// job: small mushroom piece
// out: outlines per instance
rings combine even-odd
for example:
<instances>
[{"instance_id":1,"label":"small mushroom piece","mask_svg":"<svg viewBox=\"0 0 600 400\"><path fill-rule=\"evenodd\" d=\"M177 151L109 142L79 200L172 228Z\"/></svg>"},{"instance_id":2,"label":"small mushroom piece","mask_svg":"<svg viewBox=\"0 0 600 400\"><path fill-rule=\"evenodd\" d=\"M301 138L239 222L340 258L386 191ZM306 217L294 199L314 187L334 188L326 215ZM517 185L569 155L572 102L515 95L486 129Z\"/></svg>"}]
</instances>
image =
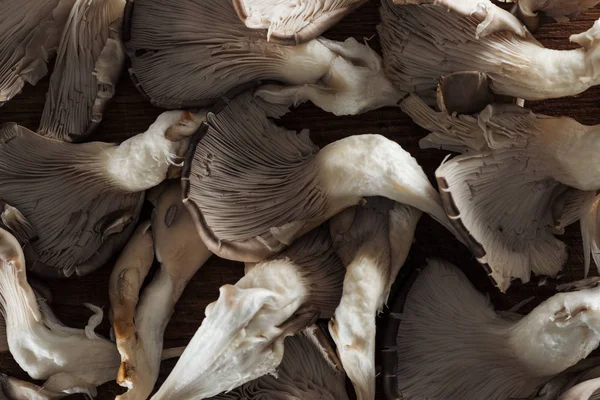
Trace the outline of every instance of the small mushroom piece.
<instances>
[{"instance_id":1,"label":"small mushroom piece","mask_svg":"<svg viewBox=\"0 0 600 400\"><path fill-rule=\"evenodd\" d=\"M329 324L329 330L335 342L343 366L355 389L358 400L374 400L376 371L375 358L376 318L386 301L391 287L410 250L416 226L421 215L420 211L412 207L399 204L384 198L368 198L365 205L346 209L331 219L330 230L337 251L346 268L342 298Z\"/></svg>"},{"instance_id":2,"label":"small mushroom piece","mask_svg":"<svg viewBox=\"0 0 600 400\"><path fill-rule=\"evenodd\" d=\"M28 268L38 275L63 278L75 275L84 275L104 265L111 256L122 247L133 232L143 201L143 191L158 184L165 178L171 165L180 163L188 145L188 138L183 133L191 135L200 124L200 117L184 111L171 111L161 114L145 133L132 137L119 145L97 142L81 144L72 144L42 137L17 124L10 123L0 126L0 197L21 211L31 224L40 238L30 243L32 252L27 253ZM174 132L178 132L178 140L172 141L169 137Z\"/></svg>"},{"instance_id":3,"label":"small mushroom piece","mask_svg":"<svg viewBox=\"0 0 600 400\"><path fill-rule=\"evenodd\" d=\"M20 93L26 83L34 85L47 74L47 63L56 51L62 33L72 6L76 0L29 0L17 1L3 0L1 5L2 11L2 22L0 22L0 37L2 37L2 45L0 49L0 107L15 96Z\"/></svg>"},{"instance_id":4,"label":"small mushroom piece","mask_svg":"<svg viewBox=\"0 0 600 400\"><path fill-rule=\"evenodd\" d=\"M317 38L296 46L287 46L269 42L266 32L249 29L236 16L232 0L149 0L138 2L128 0L126 15L130 16L126 23L124 33L126 50L131 62L130 73L139 90L156 105L166 108L206 107L224 96L229 97L263 81L275 81L289 86L270 85L264 95L279 102L310 100L319 107L336 115L355 114L379 107L396 104L403 94L394 88L383 72L381 57L373 50L351 38L343 42ZM324 4L310 1L313 5Z\"/></svg>"},{"instance_id":5,"label":"small mushroom piece","mask_svg":"<svg viewBox=\"0 0 600 400\"><path fill-rule=\"evenodd\" d=\"M272 259L259 263L234 285L221 286L218 300L207 306L204 320L169 376L152 399L204 399L232 389L269 373L273 373L282 360L284 339L298 332L314 322L317 317L330 318L340 299L345 268L332 248L331 239L327 228L323 227L312 231L295 241L293 245Z\"/></svg>"},{"instance_id":6,"label":"small mushroom piece","mask_svg":"<svg viewBox=\"0 0 600 400\"><path fill-rule=\"evenodd\" d=\"M591 262L591 258L600 272L600 215L599 211L600 203L600 196L596 196L590 203L583 215L581 219L581 224L582 238L584 249L584 261L585 275L587 276Z\"/></svg>"},{"instance_id":7,"label":"small mushroom piece","mask_svg":"<svg viewBox=\"0 0 600 400\"><path fill-rule=\"evenodd\" d=\"M114 344L100 337L93 331L102 319L102 309L91 305L87 305L94 313L85 329L66 328L51 312L44 302L39 307L34 292L27 282L25 260L21 245L13 235L0 227L0 309L5 320L8 344L12 355L21 368L27 372L34 380L46 380L43 387L46 391L60 393L84 393L94 397L96 391L96 387L113 379L119 365L119 355Z\"/></svg>"},{"instance_id":8,"label":"small mushroom piece","mask_svg":"<svg viewBox=\"0 0 600 400\"><path fill-rule=\"evenodd\" d=\"M148 398L153 389L158 377L163 347L163 333L174 311L174 307L191 278L212 254L201 241L191 217L181 200L181 184L177 182L164 182L166 187L156 201L152 219L152 232L157 260L161 263L161 268L144 290L135 313L135 334L128 338L128 346L121 350L122 362L117 381L120 385L130 388L127 392L117 397L116 400L144 400Z\"/></svg>"},{"instance_id":9,"label":"small mushroom piece","mask_svg":"<svg viewBox=\"0 0 600 400\"><path fill-rule=\"evenodd\" d=\"M327 342L318 340L319 327L313 325L296 335L285 339L284 346L285 350L282 361L275 374L268 374L238 387L229 392L212 397L211 400L235 400L244 399L248 400L271 399L311 399L334 400L349 400L345 387L345 378L343 372L339 371L338 366L326 355L335 351Z\"/></svg>"},{"instance_id":10,"label":"small mushroom piece","mask_svg":"<svg viewBox=\"0 0 600 400\"><path fill-rule=\"evenodd\" d=\"M432 260L418 276L408 291L404 302L401 296L394 308L394 316L400 320L396 334L397 373L397 391L406 398L437 400L459 398L466 400L498 400L531 398L545 382L585 358L598 346L600 339L598 314L600 309L600 287L574 292L556 294L538 306L527 315L517 319L504 317L496 313L487 297L476 290L460 270L447 262ZM393 393L386 393L387 398L396 398Z\"/></svg>"},{"instance_id":11,"label":"small mushroom piece","mask_svg":"<svg viewBox=\"0 0 600 400\"><path fill-rule=\"evenodd\" d=\"M68 141L80 141L93 132L100 122L108 101L114 96L116 84L122 71L125 59L124 49L120 39L123 12L126 0L76 0L68 19L61 39L46 101L38 133L51 138Z\"/></svg>"},{"instance_id":12,"label":"small mushroom piece","mask_svg":"<svg viewBox=\"0 0 600 400\"><path fill-rule=\"evenodd\" d=\"M581 12L594 7L600 2L599 0L518 0L512 11L519 19L523 21L530 31L534 32L537 28L539 24L539 17L538 12L542 12L547 15L554 18L557 22L566 22L571 18L578 16Z\"/></svg>"},{"instance_id":13,"label":"small mushroom piece","mask_svg":"<svg viewBox=\"0 0 600 400\"><path fill-rule=\"evenodd\" d=\"M518 278L523 282L529 281L531 271L537 274L555 276L567 260L566 246L554 236L563 232L564 227L580 219L600 185L595 153L600 150L600 126L585 126L570 118L538 115L515 105L495 104L488 106L477 116L451 115L435 112L416 96L411 96L402 103L401 107L418 124L433 133L422 141L422 147L439 147L460 150L466 153L444 162L436 171L436 177L447 214L459 233L500 289L504 291L509 287L511 279Z\"/></svg>"},{"instance_id":14,"label":"small mushroom piece","mask_svg":"<svg viewBox=\"0 0 600 400\"><path fill-rule=\"evenodd\" d=\"M288 45L296 45L316 38L348 14L366 2L368 0L329 0L323 1L311 0L300 2L289 0L233 0L233 4L238 15L247 28L254 29L267 30L267 40L273 42Z\"/></svg>"},{"instance_id":15,"label":"small mushroom piece","mask_svg":"<svg viewBox=\"0 0 600 400\"><path fill-rule=\"evenodd\" d=\"M319 150L311 141L307 129L297 133L277 126L267 118L277 111L281 115L284 111L245 94L237 97L217 115L210 114L206 123L190 145L183 174L184 202L196 220L201 237L209 249L221 257L246 262L258 262L282 250L296 239L344 209L361 203L364 196L383 196L424 211L452 229L442 208L439 195L413 157L395 142L379 135L356 135L339 140Z\"/></svg>"},{"instance_id":16,"label":"small mushroom piece","mask_svg":"<svg viewBox=\"0 0 600 400\"><path fill-rule=\"evenodd\" d=\"M439 77L461 71L476 71L486 73L490 80L490 89L495 94L530 100L541 100L579 94L589 88L600 83L600 71L597 67L600 58L600 19L587 31L570 37L570 41L579 44L580 48L569 50L557 50L545 48L522 26L522 35L510 29L493 29L493 33L482 35L494 24L485 17L491 14L475 12L466 16L440 5L416 5L396 6L389 0L384 0L380 11L382 22L378 27L383 51L384 68L388 77L400 91L418 94L430 105L435 105L436 88ZM485 10L499 8L489 2ZM508 14L507 18L511 18L518 24L516 18Z\"/></svg>"}]
</instances>

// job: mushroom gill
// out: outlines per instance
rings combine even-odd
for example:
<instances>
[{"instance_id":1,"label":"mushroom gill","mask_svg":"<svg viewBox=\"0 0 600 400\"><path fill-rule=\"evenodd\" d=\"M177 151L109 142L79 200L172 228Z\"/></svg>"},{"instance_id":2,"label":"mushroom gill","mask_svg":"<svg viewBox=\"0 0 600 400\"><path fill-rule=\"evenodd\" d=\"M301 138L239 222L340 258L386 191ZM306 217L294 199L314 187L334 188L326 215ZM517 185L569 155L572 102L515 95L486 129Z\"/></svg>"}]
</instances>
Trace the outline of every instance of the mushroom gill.
<instances>
[{"instance_id":1,"label":"mushroom gill","mask_svg":"<svg viewBox=\"0 0 600 400\"><path fill-rule=\"evenodd\" d=\"M34 85L47 74L47 63L56 51L57 47L71 8L76 0L24 0L20 1L2 1L2 18L0 22L0 37L2 37L2 46L0 46L0 106L19 94L26 83Z\"/></svg>"},{"instance_id":2,"label":"mushroom gill","mask_svg":"<svg viewBox=\"0 0 600 400\"><path fill-rule=\"evenodd\" d=\"M158 377L163 347L163 335L177 302L191 278L212 254L203 243L197 233L194 222L181 200L181 186L179 181L163 183L164 187L158 187L161 193L155 201L155 207L152 217L152 233L156 258L161 264L161 268L145 288L135 312L135 322L133 334L127 337L127 341L120 348L122 362L117 381L121 385L130 389L125 393L116 397L120 400L144 400L148 398L153 389Z\"/></svg>"},{"instance_id":3,"label":"mushroom gill","mask_svg":"<svg viewBox=\"0 0 600 400\"><path fill-rule=\"evenodd\" d=\"M99 125L106 106L115 93L115 87L123 68L125 56L120 36L125 0L76 0L68 19L60 42L38 133L51 138L68 141L82 141Z\"/></svg>"},{"instance_id":4,"label":"mushroom gill","mask_svg":"<svg viewBox=\"0 0 600 400\"><path fill-rule=\"evenodd\" d=\"M268 41L266 32L249 29L239 19L235 13L232 0L183 0L176 2L165 0L146 0L140 2L128 1L127 10L128 19L124 33L126 50L131 62L129 70L136 85L154 104L165 108L206 107L224 96L229 97L263 81L275 81L289 86L271 85L265 95L279 102L308 99L325 110L337 114L353 114L388 105L395 105L402 95L383 74L381 57L373 50L351 38L342 43L319 38L294 46L281 45Z\"/></svg>"},{"instance_id":5,"label":"mushroom gill","mask_svg":"<svg viewBox=\"0 0 600 400\"><path fill-rule=\"evenodd\" d=\"M119 365L119 355L114 344L100 337L93 331L102 319L102 309L86 304L94 313L85 329L70 328L60 322L45 303L38 305L33 289L27 282L25 260L21 245L13 235L0 227L0 310L6 322L6 330L9 349L16 362L35 380L45 380L43 387L46 391L58 393L85 393L93 397L96 392L96 387L113 379Z\"/></svg>"},{"instance_id":6,"label":"mushroom gill","mask_svg":"<svg viewBox=\"0 0 600 400\"><path fill-rule=\"evenodd\" d=\"M574 292L557 294L542 303L526 316L504 316L495 312L487 297L475 289L461 271L449 263L432 260L418 276L408 291L405 301L400 300L398 313L393 315L400 320L396 336L397 370L397 390L406 398L440 400L459 398L466 400L496 400L532 398L546 382L588 356L600 343L598 315L600 308L600 287Z\"/></svg>"},{"instance_id":7,"label":"mushroom gill","mask_svg":"<svg viewBox=\"0 0 600 400\"><path fill-rule=\"evenodd\" d=\"M314 39L349 13L363 4L368 0L328 0L324 1L310 0L300 2L291 0L233 0L235 10L242 21L249 29L256 29L267 30L267 40L274 42L289 45L296 45Z\"/></svg>"},{"instance_id":8,"label":"mushroom gill","mask_svg":"<svg viewBox=\"0 0 600 400\"><path fill-rule=\"evenodd\" d=\"M133 137L118 145L100 142L73 144L42 137L17 124L9 123L0 126L0 197L20 210L31 223L38 236L37 240L29 242L32 252L27 254L28 267L36 274L63 278L75 275L84 275L102 266L114 252L119 250L133 232L144 197L143 191L160 183L166 176L170 165L180 162L188 143L187 135L191 135L200 123L196 116L181 110L162 113L146 132Z\"/></svg>"},{"instance_id":9,"label":"mushroom gill","mask_svg":"<svg viewBox=\"0 0 600 400\"><path fill-rule=\"evenodd\" d=\"M190 145L183 174L184 186L184 202L196 220L201 237L209 249L219 256L230 259L249 262L257 262L278 252L293 242L297 238L344 209L359 204L364 196L383 196L426 212L451 229L441 205L439 195L413 157L395 142L379 135L356 135L339 140L319 150L311 141L307 129L297 133L277 126L268 117L282 115L284 111L246 94L235 97L218 115L211 114Z\"/></svg>"},{"instance_id":10,"label":"mushroom gill","mask_svg":"<svg viewBox=\"0 0 600 400\"><path fill-rule=\"evenodd\" d=\"M325 354L335 351L327 342L319 340L318 331L319 327L313 325L294 336L286 338L284 342L285 351L281 362L275 374L268 374L240 386L229 392L212 397L211 400L237 400L241 399L254 400L314 399L327 400L348 400L348 395L346 391L344 375Z\"/></svg>"},{"instance_id":11,"label":"mushroom gill","mask_svg":"<svg viewBox=\"0 0 600 400\"><path fill-rule=\"evenodd\" d=\"M152 399L202 399L216 395L273 372L281 362L284 350L283 343L285 338L295 334L310 324L317 318L330 318L340 299L345 268L333 250L330 236L327 227L322 227L308 233L294 242L289 248L273 258L259 263L234 285L221 286L218 300L207 306L204 320L169 376Z\"/></svg>"},{"instance_id":12,"label":"mushroom gill","mask_svg":"<svg viewBox=\"0 0 600 400\"><path fill-rule=\"evenodd\" d=\"M391 286L404 262L412 244L415 229L421 214L417 209L396 203L386 198L367 198L366 205L349 208L334 216L330 222L330 230L336 250L346 268L342 298L329 324L329 330L335 342L343 367L354 386L358 400L375 400L375 383L376 371L375 358L376 318L387 299Z\"/></svg>"},{"instance_id":13,"label":"mushroom gill","mask_svg":"<svg viewBox=\"0 0 600 400\"><path fill-rule=\"evenodd\" d=\"M570 37L570 41L582 46L576 49L559 51L545 48L523 27L521 36L512 30L500 30L485 34L493 23L487 19L488 13L475 12L466 16L438 5L416 5L396 6L389 0L384 0L380 11L382 22L378 27L384 56L384 68L388 77L401 91L418 94L430 105L435 105L435 90L440 77L457 71L477 71L487 73L490 80L490 89L496 94L531 100L539 100L574 95L600 83L599 55L600 21L596 21L588 31ZM485 10L497 7L490 3Z\"/></svg>"},{"instance_id":14,"label":"mushroom gill","mask_svg":"<svg viewBox=\"0 0 600 400\"><path fill-rule=\"evenodd\" d=\"M511 279L518 278L523 282L529 281L531 271L537 274L555 276L567 260L566 246L554 236L563 232L564 227L580 219L600 184L596 154L600 149L599 126L585 126L570 118L538 115L515 105L495 104L486 107L478 116L454 115L434 112L417 97L411 96L400 106L418 124L433 133L421 141L421 146L448 148L466 152L444 162L435 172L446 212L476 257L503 292L509 287Z\"/></svg>"}]
</instances>

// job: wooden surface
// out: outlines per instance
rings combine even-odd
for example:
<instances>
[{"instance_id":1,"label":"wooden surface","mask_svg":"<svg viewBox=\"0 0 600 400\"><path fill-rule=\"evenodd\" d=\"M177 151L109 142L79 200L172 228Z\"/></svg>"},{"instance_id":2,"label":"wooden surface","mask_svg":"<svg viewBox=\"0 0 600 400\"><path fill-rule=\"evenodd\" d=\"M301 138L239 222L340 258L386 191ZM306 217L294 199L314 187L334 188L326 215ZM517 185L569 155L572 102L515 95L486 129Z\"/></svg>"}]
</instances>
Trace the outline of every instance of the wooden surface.
<instances>
[{"instance_id":1,"label":"wooden surface","mask_svg":"<svg viewBox=\"0 0 600 400\"><path fill-rule=\"evenodd\" d=\"M417 142L425 133L397 108L387 108L352 117L335 117L321 111L310 105L303 105L284 118L282 124L292 129L309 128L314 141L320 146L348 135L371 133L382 134L397 141L416 157L430 177L447 152L434 150L420 151ZM502 295L491 285L482 269L473 258L470 252L428 217L424 217L418 227L415 242L407 263L420 266L427 257L440 257L455 263L463 269L479 289L487 291L498 308L505 309L530 296L537 296L528 308L553 293L554 280L549 280L546 285L538 286L538 280L534 276L531 283L525 285L515 282L506 295ZM203 319L205 306L216 299L220 285L236 282L243 274L242 264L213 257L196 275L188 286L176 307L176 311L165 333L165 348L187 344ZM84 327L91 312L81 305L86 301L108 309L107 285L111 264L91 275L77 280L47 282L53 293L52 306L58 316L69 326ZM120 141L145 130L162 110L153 107L136 92L127 75L123 74L116 97L112 101L99 131L94 139L108 141ZM527 104L539 113L570 116L585 124L600 124L600 88L594 88L579 96ZM28 87L17 97L0 109L0 123L13 121L35 130L38 126L49 81L47 77L34 87ZM375 27L378 22L377 2L371 2L350 15L326 34L328 38L340 40L353 36L360 41L366 38L369 45L379 51ZM549 23L541 27L535 36L547 47L562 49L576 47L568 42L569 35L587 30L600 15L600 9L596 8L566 24ZM583 257L578 225L570 227L562 238L569 245L569 260L562 280L581 279ZM24 379L28 379L8 353L0 354L0 371ZM124 390L115 384L109 383L99 388L99 400L111 399ZM160 379L161 383L175 363L172 359L162 364ZM108 324L105 320L98 330L101 334L108 335ZM84 397L72 395L73 400Z\"/></svg>"}]
</instances>

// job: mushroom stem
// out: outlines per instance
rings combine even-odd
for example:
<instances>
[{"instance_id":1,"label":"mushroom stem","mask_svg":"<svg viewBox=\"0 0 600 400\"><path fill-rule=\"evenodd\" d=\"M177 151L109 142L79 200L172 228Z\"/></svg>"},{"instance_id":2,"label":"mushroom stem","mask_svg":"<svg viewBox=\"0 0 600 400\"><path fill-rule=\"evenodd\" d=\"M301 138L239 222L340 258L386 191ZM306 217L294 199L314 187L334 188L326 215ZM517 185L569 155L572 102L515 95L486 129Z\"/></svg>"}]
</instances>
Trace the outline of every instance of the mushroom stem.
<instances>
[{"instance_id":1,"label":"mushroom stem","mask_svg":"<svg viewBox=\"0 0 600 400\"><path fill-rule=\"evenodd\" d=\"M4 374L0 374L0 398L8 400L57 400L70 395L67 393L60 393L51 391L39 386ZM7 397L2 397L3 395Z\"/></svg>"}]
</instances>

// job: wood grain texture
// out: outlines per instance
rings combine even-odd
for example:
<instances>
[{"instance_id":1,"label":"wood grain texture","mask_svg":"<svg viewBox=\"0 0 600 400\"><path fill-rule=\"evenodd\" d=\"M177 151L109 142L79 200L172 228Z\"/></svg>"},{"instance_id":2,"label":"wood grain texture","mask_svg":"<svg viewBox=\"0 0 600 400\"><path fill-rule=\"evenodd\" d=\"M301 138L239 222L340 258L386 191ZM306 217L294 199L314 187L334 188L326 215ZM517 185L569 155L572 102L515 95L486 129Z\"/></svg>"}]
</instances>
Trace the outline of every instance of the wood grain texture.
<instances>
[{"instance_id":1,"label":"wood grain texture","mask_svg":"<svg viewBox=\"0 0 600 400\"><path fill-rule=\"evenodd\" d=\"M397 141L418 160L431 178L446 152L434 150L421 151L418 147L418 141L425 133L398 109L390 108L373 111L359 116L335 117L309 105L303 105L284 118L281 123L291 129L309 128L314 141L320 146L352 134L379 133ZM498 308L505 309L530 296L536 297L529 308L553 293L554 281L540 287L536 278L526 285L515 282L506 295L500 294L490 283L482 269L473 258L470 252L428 217L424 217L418 227L415 242L407 263L420 266L429 257L441 257L461 267L478 288L489 293ZM205 306L216 299L220 285L237 281L243 274L242 264L213 257L196 275L183 294L165 334L165 348L186 345L203 319ZM152 107L135 89L124 73L117 92L94 140L119 141L146 130L162 110ZM81 304L87 302L102 306L106 312L109 308L107 287L111 264L91 275L77 280L48 282L54 296L53 307L59 317L70 326L83 327L91 313ZM585 124L600 124L600 88L594 88L578 96L527 104L539 113L570 116ZM48 85L47 77L34 87L29 86L17 97L0 109L0 123L13 121L35 130L39 123ZM370 46L380 51L375 27L378 22L378 2L372 1L356 11L324 35L339 41L351 36L362 42L365 38ZM534 35L547 47L562 49L575 47L568 42L569 35L587 30L600 15L600 8L595 8L567 24L547 23ZM562 280L573 280L583 277L583 255L578 226L571 226L561 238L569 245L569 260ZM0 371L24 379L28 379L8 353L0 354ZM124 390L113 383L100 387L98 399L103 400L111 399ZM163 381L176 362L172 360L163 363L159 382ZM108 336L108 324L105 320L98 330ZM84 397L72 395L73 400Z\"/></svg>"}]
</instances>

